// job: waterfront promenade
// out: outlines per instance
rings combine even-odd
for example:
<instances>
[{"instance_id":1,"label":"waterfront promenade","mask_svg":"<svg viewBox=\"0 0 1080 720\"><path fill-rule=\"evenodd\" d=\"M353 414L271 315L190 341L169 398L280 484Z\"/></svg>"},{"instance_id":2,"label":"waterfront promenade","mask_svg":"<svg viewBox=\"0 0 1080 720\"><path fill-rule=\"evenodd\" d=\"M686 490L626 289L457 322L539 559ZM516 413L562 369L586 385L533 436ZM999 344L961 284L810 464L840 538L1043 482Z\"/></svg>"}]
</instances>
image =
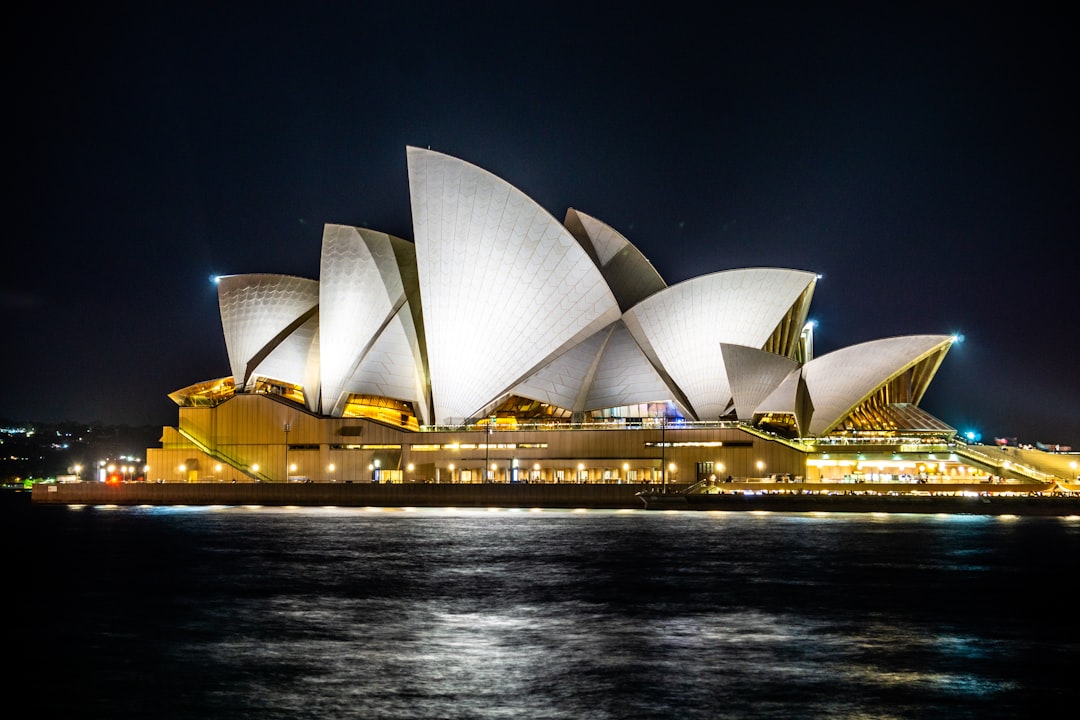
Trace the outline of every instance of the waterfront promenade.
<instances>
[{"instance_id":1,"label":"waterfront promenade","mask_svg":"<svg viewBox=\"0 0 1080 720\"><path fill-rule=\"evenodd\" d=\"M224 505L382 507L452 507L473 508L492 507L616 509L641 509L644 503L635 495L645 487L637 484L497 484L408 483L404 484L345 483L126 483L114 485L88 482L34 486L32 498L33 503L103 505ZM678 491L686 486L682 485L669 488Z\"/></svg>"},{"instance_id":2,"label":"waterfront promenade","mask_svg":"<svg viewBox=\"0 0 1080 720\"><path fill-rule=\"evenodd\" d=\"M913 486L909 484L721 483L708 493L684 495L685 485L670 485L665 488L635 484L477 484L423 483L401 484L348 483L137 483L112 484L87 482L37 485L32 490L32 503L65 505L230 506L510 508L694 510L804 512L901 512L1047 515L1080 515L1080 494L1052 492L1053 485L996 485Z\"/></svg>"}]
</instances>

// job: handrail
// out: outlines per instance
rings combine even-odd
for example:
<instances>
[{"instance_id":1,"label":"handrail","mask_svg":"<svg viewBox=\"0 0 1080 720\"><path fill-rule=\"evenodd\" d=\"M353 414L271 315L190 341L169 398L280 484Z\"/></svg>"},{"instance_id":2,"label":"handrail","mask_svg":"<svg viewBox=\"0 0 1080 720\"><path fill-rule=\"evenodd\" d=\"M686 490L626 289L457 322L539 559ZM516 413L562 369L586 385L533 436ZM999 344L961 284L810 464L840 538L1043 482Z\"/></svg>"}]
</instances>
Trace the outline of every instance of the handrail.
<instances>
[{"instance_id":1,"label":"handrail","mask_svg":"<svg viewBox=\"0 0 1080 720\"><path fill-rule=\"evenodd\" d=\"M955 452L959 455L995 468L1003 478L1008 472L1035 480L1045 482L1056 480L1058 476L1044 472L1024 464L1015 462L1011 459L998 458L961 443L955 448Z\"/></svg>"},{"instance_id":2,"label":"handrail","mask_svg":"<svg viewBox=\"0 0 1080 720\"><path fill-rule=\"evenodd\" d=\"M199 439L186 430L180 427L176 428L180 435L196 446L200 451L216 459L224 462L243 473L259 481L268 482L272 482L272 478L260 471L254 471L249 467L242 464L239 460L232 458L216 449L212 449Z\"/></svg>"}]
</instances>

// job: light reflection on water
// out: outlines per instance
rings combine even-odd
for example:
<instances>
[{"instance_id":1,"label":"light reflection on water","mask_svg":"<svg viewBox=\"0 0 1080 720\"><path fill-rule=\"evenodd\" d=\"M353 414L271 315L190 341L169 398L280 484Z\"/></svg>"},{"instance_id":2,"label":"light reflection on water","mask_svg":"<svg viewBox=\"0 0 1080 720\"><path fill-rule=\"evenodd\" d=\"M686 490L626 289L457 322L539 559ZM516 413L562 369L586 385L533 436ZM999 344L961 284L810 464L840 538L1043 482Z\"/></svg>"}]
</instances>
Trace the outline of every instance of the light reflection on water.
<instances>
[{"instance_id":1,"label":"light reflection on water","mask_svg":"<svg viewBox=\"0 0 1080 720\"><path fill-rule=\"evenodd\" d=\"M30 530L42 559L33 598L39 607L65 608L34 628L44 660L69 692L35 693L49 709L76 717L240 718L435 718L1016 717L1077 696L1065 670L1078 660L1076 629L1050 626L1036 613L1014 611L1017 587L1035 604L1065 591L1059 559L1080 549L1080 522L1032 518L771 514L300 508L35 508Z\"/></svg>"}]
</instances>

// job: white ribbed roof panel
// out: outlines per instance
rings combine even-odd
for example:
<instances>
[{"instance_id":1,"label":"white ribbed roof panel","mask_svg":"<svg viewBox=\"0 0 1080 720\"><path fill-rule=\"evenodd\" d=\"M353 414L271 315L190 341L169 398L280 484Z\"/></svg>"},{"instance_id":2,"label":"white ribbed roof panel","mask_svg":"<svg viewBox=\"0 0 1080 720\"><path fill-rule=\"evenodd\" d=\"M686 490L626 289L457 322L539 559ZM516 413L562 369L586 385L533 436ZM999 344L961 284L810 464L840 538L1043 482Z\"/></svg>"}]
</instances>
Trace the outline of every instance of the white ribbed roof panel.
<instances>
[{"instance_id":1,"label":"white ribbed roof panel","mask_svg":"<svg viewBox=\"0 0 1080 720\"><path fill-rule=\"evenodd\" d=\"M811 434L817 435L829 428L898 373L915 362L951 343L954 338L946 335L911 335L876 340L840 349L819 357L804 365L803 374L814 408L814 413L809 430Z\"/></svg>"},{"instance_id":2,"label":"white ribbed roof panel","mask_svg":"<svg viewBox=\"0 0 1080 720\"><path fill-rule=\"evenodd\" d=\"M667 385L634 340L624 323L618 322L615 327L608 342L605 346L589 390L584 410L588 411L647 403L664 402L675 399L675 395Z\"/></svg>"},{"instance_id":3,"label":"white ribbed roof panel","mask_svg":"<svg viewBox=\"0 0 1080 720\"><path fill-rule=\"evenodd\" d=\"M304 315L317 307L319 296L319 283L313 280L291 276L268 274L247 274L220 277L217 281L220 315L232 373L237 387L243 387L248 379L249 364L268 355L287 333L298 328Z\"/></svg>"},{"instance_id":4,"label":"white ribbed roof panel","mask_svg":"<svg viewBox=\"0 0 1080 720\"><path fill-rule=\"evenodd\" d=\"M404 300L403 286L390 236L379 232L338 225L326 225L324 229L320 273L320 330L322 341L321 374L322 382L322 406L327 414L339 412L344 401L345 384L380 331Z\"/></svg>"},{"instance_id":5,"label":"white ribbed roof panel","mask_svg":"<svg viewBox=\"0 0 1080 720\"><path fill-rule=\"evenodd\" d=\"M558 221L510 184L475 166L439 153L410 147L407 151L419 281L422 297L435 421L440 424L466 419L507 391L555 349L584 331L601 328L620 317L615 298L587 253Z\"/></svg>"},{"instance_id":6,"label":"white ribbed roof panel","mask_svg":"<svg viewBox=\"0 0 1080 720\"><path fill-rule=\"evenodd\" d=\"M794 415L797 432L801 435L806 434L813 415L813 404L801 373L803 368L799 367L791 371L771 393L758 404L754 415L779 414L790 414Z\"/></svg>"},{"instance_id":7,"label":"white ribbed roof panel","mask_svg":"<svg viewBox=\"0 0 1080 720\"><path fill-rule=\"evenodd\" d=\"M568 209L567 218L576 217L581 224L593 246L598 258L600 265L606 265L618 254L630 244L626 238L608 225L586 214L574 209Z\"/></svg>"},{"instance_id":8,"label":"white ribbed roof panel","mask_svg":"<svg viewBox=\"0 0 1080 720\"><path fill-rule=\"evenodd\" d=\"M751 421L759 404L773 392L793 370L798 369L798 363L792 359L754 348L726 343L721 343L720 348L732 393L738 420Z\"/></svg>"},{"instance_id":9,"label":"white ribbed roof panel","mask_svg":"<svg viewBox=\"0 0 1080 720\"><path fill-rule=\"evenodd\" d=\"M277 344L251 371L252 377L259 376L279 380L302 387L308 407L314 409L318 385L318 340L319 316L315 314Z\"/></svg>"},{"instance_id":10,"label":"white ribbed roof panel","mask_svg":"<svg viewBox=\"0 0 1080 720\"><path fill-rule=\"evenodd\" d=\"M645 299L626 313L624 319L635 339L669 375L687 397L698 419L715 419L726 412L732 397L719 345L725 343L762 348L784 316L816 278L814 273L787 269L751 268L720 272L692 279L667 288Z\"/></svg>"},{"instance_id":11,"label":"white ribbed roof panel","mask_svg":"<svg viewBox=\"0 0 1080 720\"><path fill-rule=\"evenodd\" d=\"M420 369L421 365L415 340L416 334L408 307L404 306L379 335L354 372L344 384L342 396L346 398L351 393L380 396L411 402L418 420L424 425L429 421L425 385Z\"/></svg>"},{"instance_id":12,"label":"white ribbed roof panel","mask_svg":"<svg viewBox=\"0 0 1080 720\"><path fill-rule=\"evenodd\" d=\"M666 283L641 251L620 233L601 221L572 208L567 211L564 224L587 249L595 254L602 273L624 311L642 300L666 287Z\"/></svg>"},{"instance_id":13,"label":"white ribbed roof panel","mask_svg":"<svg viewBox=\"0 0 1080 720\"><path fill-rule=\"evenodd\" d=\"M772 392L759 402L755 409L756 413L795 413L797 409L798 390L802 369L798 367L789 373L777 386Z\"/></svg>"},{"instance_id":14,"label":"white ribbed roof panel","mask_svg":"<svg viewBox=\"0 0 1080 720\"><path fill-rule=\"evenodd\" d=\"M547 403L555 406L573 411L581 409L578 404L606 339L610 333L610 329L605 329L575 346L531 376L524 382L513 389L513 394Z\"/></svg>"}]
</instances>

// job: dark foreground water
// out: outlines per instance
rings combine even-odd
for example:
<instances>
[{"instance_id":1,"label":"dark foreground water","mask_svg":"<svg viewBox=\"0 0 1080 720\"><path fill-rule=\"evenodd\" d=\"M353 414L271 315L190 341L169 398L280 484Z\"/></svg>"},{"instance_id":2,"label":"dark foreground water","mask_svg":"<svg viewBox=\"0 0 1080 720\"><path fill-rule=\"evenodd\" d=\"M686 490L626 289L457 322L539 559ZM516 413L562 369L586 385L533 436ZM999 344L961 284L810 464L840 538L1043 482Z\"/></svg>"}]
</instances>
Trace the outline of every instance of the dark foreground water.
<instances>
[{"instance_id":1,"label":"dark foreground water","mask_svg":"<svg viewBox=\"0 0 1080 720\"><path fill-rule=\"evenodd\" d=\"M8 655L7 685L27 702L22 717L121 718L969 718L1076 717L1080 666L1076 581L1080 542L1080 519L845 515L824 516L691 513L316 509L30 507L4 510L4 540L16 580L8 624L27 642Z\"/></svg>"}]
</instances>

